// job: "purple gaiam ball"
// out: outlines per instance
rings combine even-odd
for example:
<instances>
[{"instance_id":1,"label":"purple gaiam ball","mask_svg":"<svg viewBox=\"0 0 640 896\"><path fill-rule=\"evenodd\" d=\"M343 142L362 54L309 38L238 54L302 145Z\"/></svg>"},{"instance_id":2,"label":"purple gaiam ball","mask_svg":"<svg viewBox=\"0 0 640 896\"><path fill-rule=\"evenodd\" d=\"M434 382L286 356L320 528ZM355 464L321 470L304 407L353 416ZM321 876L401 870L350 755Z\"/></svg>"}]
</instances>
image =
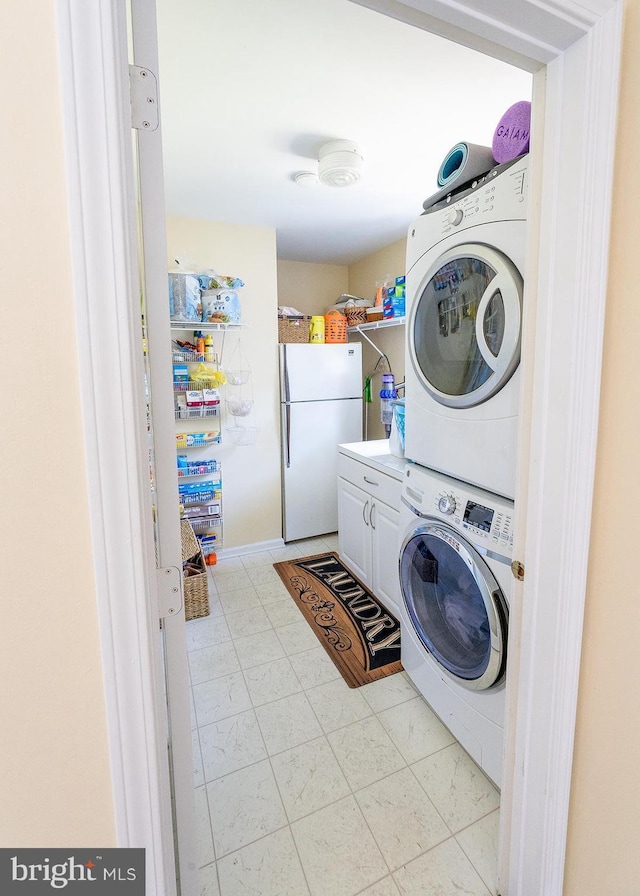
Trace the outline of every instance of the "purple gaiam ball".
<instances>
[{"instance_id":1,"label":"purple gaiam ball","mask_svg":"<svg viewBox=\"0 0 640 896\"><path fill-rule=\"evenodd\" d=\"M494 159L499 164L512 160L529 151L531 108L531 103L527 101L520 101L511 106L504 114L497 126L493 136L492 149Z\"/></svg>"}]
</instances>

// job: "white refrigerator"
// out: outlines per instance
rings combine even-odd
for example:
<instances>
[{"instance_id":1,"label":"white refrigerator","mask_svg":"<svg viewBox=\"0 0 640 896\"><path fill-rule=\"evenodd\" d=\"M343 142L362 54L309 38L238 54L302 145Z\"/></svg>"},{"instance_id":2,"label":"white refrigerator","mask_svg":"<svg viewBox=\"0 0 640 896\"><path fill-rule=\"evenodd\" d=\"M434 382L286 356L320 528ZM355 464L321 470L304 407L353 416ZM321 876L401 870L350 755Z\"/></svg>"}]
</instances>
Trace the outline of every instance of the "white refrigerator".
<instances>
[{"instance_id":1,"label":"white refrigerator","mask_svg":"<svg viewBox=\"0 0 640 896\"><path fill-rule=\"evenodd\" d=\"M279 344L283 491L283 537L286 542L337 531L337 480L338 444L361 441L363 412L362 347L360 343L323 345L303 344Z\"/></svg>"}]
</instances>

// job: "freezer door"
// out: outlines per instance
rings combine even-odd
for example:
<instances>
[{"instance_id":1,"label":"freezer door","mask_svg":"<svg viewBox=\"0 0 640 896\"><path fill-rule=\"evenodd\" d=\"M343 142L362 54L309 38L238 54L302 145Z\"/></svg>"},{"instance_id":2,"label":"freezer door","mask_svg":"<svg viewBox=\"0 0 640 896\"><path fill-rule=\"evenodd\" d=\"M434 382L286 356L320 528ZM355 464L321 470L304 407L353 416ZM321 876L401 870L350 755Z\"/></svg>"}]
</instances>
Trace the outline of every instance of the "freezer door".
<instances>
[{"instance_id":1,"label":"freezer door","mask_svg":"<svg viewBox=\"0 0 640 896\"><path fill-rule=\"evenodd\" d=\"M286 542L337 531L337 481L338 443L361 441L362 435L362 400L354 399L290 404L282 406L283 476L283 537Z\"/></svg>"},{"instance_id":2,"label":"freezer door","mask_svg":"<svg viewBox=\"0 0 640 896\"><path fill-rule=\"evenodd\" d=\"M328 400L338 398L361 398L363 389L362 372L362 347L360 343L331 345L283 344L279 346L280 358L281 401L305 401Z\"/></svg>"}]
</instances>

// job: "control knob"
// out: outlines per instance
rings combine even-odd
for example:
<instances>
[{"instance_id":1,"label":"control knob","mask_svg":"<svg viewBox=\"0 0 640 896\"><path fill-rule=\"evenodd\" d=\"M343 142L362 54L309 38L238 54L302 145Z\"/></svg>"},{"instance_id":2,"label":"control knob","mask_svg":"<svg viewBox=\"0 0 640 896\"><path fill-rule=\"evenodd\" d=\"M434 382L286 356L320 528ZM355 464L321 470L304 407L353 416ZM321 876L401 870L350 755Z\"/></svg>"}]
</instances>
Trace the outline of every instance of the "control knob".
<instances>
[{"instance_id":1,"label":"control knob","mask_svg":"<svg viewBox=\"0 0 640 896\"><path fill-rule=\"evenodd\" d=\"M456 499L454 495L450 494L445 494L440 497L438 501L438 509L442 514L450 515L455 512L456 504Z\"/></svg>"},{"instance_id":2,"label":"control knob","mask_svg":"<svg viewBox=\"0 0 640 896\"><path fill-rule=\"evenodd\" d=\"M463 210L454 208L449 211L447 218L447 222L452 225L455 226L459 225L463 218Z\"/></svg>"}]
</instances>

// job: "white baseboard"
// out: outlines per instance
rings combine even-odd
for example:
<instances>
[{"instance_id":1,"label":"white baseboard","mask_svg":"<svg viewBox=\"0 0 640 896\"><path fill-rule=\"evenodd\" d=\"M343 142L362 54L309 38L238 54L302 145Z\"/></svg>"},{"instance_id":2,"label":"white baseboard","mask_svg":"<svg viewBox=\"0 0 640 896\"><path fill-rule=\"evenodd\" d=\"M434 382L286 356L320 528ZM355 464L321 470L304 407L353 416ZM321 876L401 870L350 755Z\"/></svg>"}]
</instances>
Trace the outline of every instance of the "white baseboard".
<instances>
[{"instance_id":1,"label":"white baseboard","mask_svg":"<svg viewBox=\"0 0 640 896\"><path fill-rule=\"evenodd\" d=\"M229 559L235 557L263 551L282 549L285 545L284 540L281 538L261 542L233 547L227 548L223 548L216 552L219 559Z\"/></svg>"}]
</instances>

